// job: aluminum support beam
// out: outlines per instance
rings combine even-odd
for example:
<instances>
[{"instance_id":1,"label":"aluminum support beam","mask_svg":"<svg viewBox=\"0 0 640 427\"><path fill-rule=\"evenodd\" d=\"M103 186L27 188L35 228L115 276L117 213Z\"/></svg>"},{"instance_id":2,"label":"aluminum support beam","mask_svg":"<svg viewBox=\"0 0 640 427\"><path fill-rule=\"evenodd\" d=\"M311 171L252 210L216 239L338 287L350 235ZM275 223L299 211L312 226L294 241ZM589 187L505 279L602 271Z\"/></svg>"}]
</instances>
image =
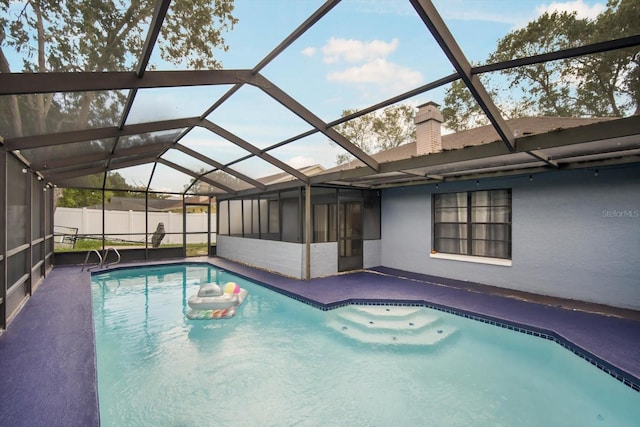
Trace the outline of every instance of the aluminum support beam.
<instances>
[{"instance_id":1,"label":"aluminum support beam","mask_svg":"<svg viewBox=\"0 0 640 427\"><path fill-rule=\"evenodd\" d=\"M477 75L473 75L471 65L447 27L436 9L430 0L410 0L416 11L436 40L484 112L498 133L500 137L509 150L513 151L515 148L515 137L511 131Z\"/></svg>"},{"instance_id":2,"label":"aluminum support beam","mask_svg":"<svg viewBox=\"0 0 640 427\"><path fill-rule=\"evenodd\" d=\"M226 186L215 181L202 176L199 174L181 166L165 159L160 158L156 160L158 162L192 177L207 183L220 189L228 193L232 194L236 194L236 191Z\"/></svg>"},{"instance_id":3,"label":"aluminum support beam","mask_svg":"<svg viewBox=\"0 0 640 427\"><path fill-rule=\"evenodd\" d=\"M538 160L545 162L546 164L555 168L558 168L559 166L557 162L553 160L547 155L539 150L534 150L526 152Z\"/></svg>"},{"instance_id":4,"label":"aluminum support beam","mask_svg":"<svg viewBox=\"0 0 640 427\"><path fill-rule=\"evenodd\" d=\"M256 75L250 83L261 89L267 94L291 111L306 122L317 129L330 139L375 171L379 169L379 163L369 155L323 121L267 79L260 75Z\"/></svg>"},{"instance_id":5,"label":"aluminum support beam","mask_svg":"<svg viewBox=\"0 0 640 427\"><path fill-rule=\"evenodd\" d=\"M292 44L310 28L330 11L334 6L338 4L340 0L328 0L309 17L274 49L255 66L251 71L253 75L257 74L267 65L288 47ZM201 119L205 119L208 115L216 109L242 87L243 83L239 83L233 87L227 92L214 104L202 114Z\"/></svg>"},{"instance_id":6,"label":"aluminum support beam","mask_svg":"<svg viewBox=\"0 0 640 427\"><path fill-rule=\"evenodd\" d=\"M157 0L154 10L154 12L150 26L136 70L137 77L142 77L146 70L147 66L163 24L171 2L171 0Z\"/></svg>"},{"instance_id":7,"label":"aluminum support beam","mask_svg":"<svg viewBox=\"0 0 640 427\"><path fill-rule=\"evenodd\" d=\"M305 189L305 219L304 223L305 259L305 279L310 281L311 277L311 250L312 230L311 221L312 217L311 208L311 194L312 188L310 184L306 184Z\"/></svg>"},{"instance_id":8,"label":"aluminum support beam","mask_svg":"<svg viewBox=\"0 0 640 427\"><path fill-rule=\"evenodd\" d=\"M459 79L458 73L450 75L394 97L374 105L366 108L348 116L343 117L328 123L327 126L331 128L345 122L385 107L392 105L422 93L452 82ZM320 132L319 129L314 128L272 145L263 150L267 152L295 141L302 139Z\"/></svg>"},{"instance_id":9,"label":"aluminum support beam","mask_svg":"<svg viewBox=\"0 0 640 427\"><path fill-rule=\"evenodd\" d=\"M627 37L571 48L546 53L497 63L474 67L472 69L472 74L478 74L509 69L546 62L571 58L605 52L632 47L640 45L640 35L636 35Z\"/></svg>"},{"instance_id":10,"label":"aluminum support beam","mask_svg":"<svg viewBox=\"0 0 640 427\"><path fill-rule=\"evenodd\" d=\"M115 90L172 87L179 87L209 85L225 85L243 83L251 76L251 70L198 70L196 71L147 71L141 79L135 72L73 72L23 73L3 73L0 83L0 95L12 95L65 92L104 91Z\"/></svg>"},{"instance_id":11,"label":"aluminum support beam","mask_svg":"<svg viewBox=\"0 0 640 427\"><path fill-rule=\"evenodd\" d=\"M267 65L281 53L292 44L303 34L315 24L337 5L341 0L328 0L310 16L287 37L261 61L251 70L255 75L262 70Z\"/></svg>"},{"instance_id":12,"label":"aluminum support beam","mask_svg":"<svg viewBox=\"0 0 640 427\"><path fill-rule=\"evenodd\" d=\"M176 143L172 147L203 162L208 164L220 170L262 190L266 189L266 186L262 183L235 170L231 168L227 167L223 164L216 161L193 150L178 143Z\"/></svg>"},{"instance_id":13,"label":"aluminum support beam","mask_svg":"<svg viewBox=\"0 0 640 427\"><path fill-rule=\"evenodd\" d=\"M52 160L42 160L38 162L34 162L30 164L30 168L35 171L52 171L56 169L77 165L81 165L90 162L104 160L106 161L140 154L157 155L165 149L171 147L171 143L161 143L141 146L137 146L119 150L114 155L107 151L74 156L72 155L64 158Z\"/></svg>"},{"instance_id":14,"label":"aluminum support beam","mask_svg":"<svg viewBox=\"0 0 640 427\"><path fill-rule=\"evenodd\" d=\"M417 88L393 97L379 103L358 111L354 113L331 122L327 124L330 128L340 124L375 111L395 104L423 93L437 88L453 82L460 79L458 74L454 73L421 86Z\"/></svg>"},{"instance_id":15,"label":"aluminum support beam","mask_svg":"<svg viewBox=\"0 0 640 427\"><path fill-rule=\"evenodd\" d=\"M168 10L171 0L157 0L149 30L136 69L136 76L140 78L144 75L150 58ZM135 88L130 90L126 103L123 109L122 116L120 122L120 128L124 127L136 96L138 89ZM115 141L113 149L114 151L118 142Z\"/></svg>"},{"instance_id":16,"label":"aluminum support beam","mask_svg":"<svg viewBox=\"0 0 640 427\"><path fill-rule=\"evenodd\" d=\"M0 150L0 329L6 329L8 316L6 300L8 285L7 283L8 279L7 252L8 210L8 202L7 195L9 182L7 169L7 158L9 154L3 150Z\"/></svg>"},{"instance_id":17,"label":"aluminum support beam","mask_svg":"<svg viewBox=\"0 0 640 427\"><path fill-rule=\"evenodd\" d=\"M99 173L107 172L111 170L115 170L133 166L154 162L157 156L153 155L148 157L141 157L130 161L119 163L116 168L109 168L105 166L94 167L74 170L66 172L55 173L49 174L45 171L41 171L45 177L46 180L55 183L64 180Z\"/></svg>"},{"instance_id":18,"label":"aluminum support beam","mask_svg":"<svg viewBox=\"0 0 640 427\"><path fill-rule=\"evenodd\" d=\"M185 128L191 125L199 119L196 118L168 120L128 125L120 129L117 127L112 127L98 128L58 133L11 138L5 139L5 148L9 151L44 147L69 143L88 141L133 135Z\"/></svg>"},{"instance_id":19,"label":"aluminum support beam","mask_svg":"<svg viewBox=\"0 0 640 427\"><path fill-rule=\"evenodd\" d=\"M268 154L232 133L207 120L203 120L199 125L203 127L233 143L251 153L261 158L271 164L304 182L309 182L309 177L283 162Z\"/></svg>"}]
</instances>

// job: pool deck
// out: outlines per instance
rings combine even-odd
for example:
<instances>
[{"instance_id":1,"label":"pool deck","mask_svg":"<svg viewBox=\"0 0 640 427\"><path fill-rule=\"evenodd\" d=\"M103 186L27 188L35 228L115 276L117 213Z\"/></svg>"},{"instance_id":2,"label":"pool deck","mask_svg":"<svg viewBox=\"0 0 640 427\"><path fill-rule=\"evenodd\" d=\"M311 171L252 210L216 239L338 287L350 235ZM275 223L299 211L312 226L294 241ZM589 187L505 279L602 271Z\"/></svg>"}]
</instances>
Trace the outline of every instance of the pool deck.
<instances>
[{"instance_id":1,"label":"pool deck","mask_svg":"<svg viewBox=\"0 0 640 427\"><path fill-rule=\"evenodd\" d=\"M207 262L254 280L280 292L322 308L329 308L355 302L419 304L461 313L505 326L526 329L560 342L574 352L587 354L587 359L637 390L640 383L640 312L520 293L497 288L401 271L382 267L370 270L305 281L289 278L213 257L183 260L189 262ZM80 271L80 266L54 267L0 337L0 426L99 426L99 419L95 363L95 351L89 273ZM136 263L117 266L143 266L156 263Z\"/></svg>"}]
</instances>

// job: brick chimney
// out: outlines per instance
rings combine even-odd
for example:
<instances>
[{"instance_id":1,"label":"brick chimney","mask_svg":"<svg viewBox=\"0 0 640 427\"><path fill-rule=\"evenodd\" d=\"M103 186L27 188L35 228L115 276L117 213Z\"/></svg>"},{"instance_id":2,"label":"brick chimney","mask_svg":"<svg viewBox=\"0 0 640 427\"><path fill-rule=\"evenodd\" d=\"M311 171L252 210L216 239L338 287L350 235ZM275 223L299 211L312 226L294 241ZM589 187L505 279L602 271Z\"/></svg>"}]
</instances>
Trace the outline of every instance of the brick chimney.
<instances>
[{"instance_id":1,"label":"brick chimney","mask_svg":"<svg viewBox=\"0 0 640 427\"><path fill-rule=\"evenodd\" d=\"M418 111L414 119L416 127L416 155L423 155L442 151L441 134L441 124L444 120L438 104L430 101L418 107Z\"/></svg>"}]
</instances>

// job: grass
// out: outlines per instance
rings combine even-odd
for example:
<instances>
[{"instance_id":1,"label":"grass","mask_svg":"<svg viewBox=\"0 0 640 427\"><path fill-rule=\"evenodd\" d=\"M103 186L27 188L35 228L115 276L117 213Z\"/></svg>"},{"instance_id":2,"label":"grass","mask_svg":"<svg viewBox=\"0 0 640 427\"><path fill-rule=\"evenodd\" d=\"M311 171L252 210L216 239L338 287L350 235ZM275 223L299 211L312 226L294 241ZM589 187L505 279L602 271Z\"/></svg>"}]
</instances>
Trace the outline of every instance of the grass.
<instances>
[{"instance_id":1,"label":"grass","mask_svg":"<svg viewBox=\"0 0 640 427\"><path fill-rule=\"evenodd\" d=\"M83 252L93 250L102 251L102 240L92 239L78 239L76 242L75 247L72 248L67 245L57 244L56 243L55 252ZM186 251L186 257L197 256L203 256L208 254L206 243L193 243L187 244ZM144 242L136 243L132 242L114 241L105 240L105 247L134 247L144 248ZM182 247L182 244L167 244L165 245L161 245L160 248ZM148 246L151 250L151 245Z\"/></svg>"}]
</instances>

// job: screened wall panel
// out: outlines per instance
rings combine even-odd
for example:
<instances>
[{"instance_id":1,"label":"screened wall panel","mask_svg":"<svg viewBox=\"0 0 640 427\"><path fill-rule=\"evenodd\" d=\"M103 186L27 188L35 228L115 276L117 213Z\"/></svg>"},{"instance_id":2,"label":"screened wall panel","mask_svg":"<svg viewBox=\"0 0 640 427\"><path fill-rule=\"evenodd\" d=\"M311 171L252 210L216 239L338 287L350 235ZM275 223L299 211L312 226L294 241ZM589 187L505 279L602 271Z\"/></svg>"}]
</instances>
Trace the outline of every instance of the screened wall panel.
<instances>
[{"instance_id":1,"label":"screened wall panel","mask_svg":"<svg viewBox=\"0 0 640 427\"><path fill-rule=\"evenodd\" d=\"M269 200L268 203L269 207L268 212L268 235L280 235L280 224L279 217L280 219L279 211L280 213L279 204L277 200Z\"/></svg>"},{"instance_id":2,"label":"screened wall panel","mask_svg":"<svg viewBox=\"0 0 640 427\"><path fill-rule=\"evenodd\" d=\"M33 244L32 249L32 267L36 265L45 258L45 241L41 241Z\"/></svg>"},{"instance_id":3,"label":"screened wall panel","mask_svg":"<svg viewBox=\"0 0 640 427\"><path fill-rule=\"evenodd\" d=\"M117 246L144 247L146 238L146 215L144 210L145 204L145 194L140 192L128 191L117 192L113 191L114 196L110 198L112 204L116 198L124 206L126 210L118 210L110 205L105 205L104 235L107 246Z\"/></svg>"},{"instance_id":4,"label":"screened wall panel","mask_svg":"<svg viewBox=\"0 0 640 427\"><path fill-rule=\"evenodd\" d=\"M302 242L300 219L300 191L290 191L281 193L281 205L282 240L289 242Z\"/></svg>"},{"instance_id":5,"label":"screened wall panel","mask_svg":"<svg viewBox=\"0 0 640 427\"><path fill-rule=\"evenodd\" d=\"M220 201L217 212L218 220L218 234L223 235L229 235L229 201Z\"/></svg>"},{"instance_id":6,"label":"screened wall panel","mask_svg":"<svg viewBox=\"0 0 640 427\"><path fill-rule=\"evenodd\" d=\"M278 194L268 194L261 197L260 201L261 217L260 215L261 239L276 240L280 240L280 232L279 201Z\"/></svg>"},{"instance_id":7,"label":"screened wall panel","mask_svg":"<svg viewBox=\"0 0 640 427\"><path fill-rule=\"evenodd\" d=\"M115 139L113 138L102 139L78 142L55 145L29 149L21 149L21 154L35 167L46 169L50 171L59 167L73 165L77 165L80 159L100 158L101 154L105 159L112 149Z\"/></svg>"},{"instance_id":8,"label":"screened wall panel","mask_svg":"<svg viewBox=\"0 0 640 427\"><path fill-rule=\"evenodd\" d=\"M18 286L22 287L24 285L19 281L30 271L27 266L29 261L27 256L29 251L21 251L7 257L7 281L8 289ZM26 294L26 292L22 292L22 296Z\"/></svg>"},{"instance_id":9,"label":"screened wall panel","mask_svg":"<svg viewBox=\"0 0 640 427\"><path fill-rule=\"evenodd\" d=\"M259 238L260 234L259 219L261 214L259 209L260 207L257 199L247 199L243 201L243 223L244 237L251 238Z\"/></svg>"},{"instance_id":10,"label":"screened wall panel","mask_svg":"<svg viewBox=\"0 0 640 427\"><path fill-rule=\"evenodd\" d=\"M32 213L31 218L31 222L32 240L44 237L44 210L43 208L46 191L43 191L44 187L41 180L33 179L32 182L32 205L31 209Z\"/></svg>"},{"instance_id":11,"label":"screened wall panel","mask_svg":"<svg viewBox=\"0 0 640 427\"><path fill-rule=\"evenodd\" d=\"M7 289L6 276L6 233L6 206L7 174L6 163L8 155L5 151L0 151L0 328L5 328L6 326L7 311L6 294Z\"/></svg>"},{"instance_id":12,"label":"screened wall panel","mask_svg":"<svg viewBox=\"0 0 640 427\"><path fill-rule=\"evenodd\" d=\"M243 232L243 226L242 219L243 221L242 210L242 200L229 200L229 228L230 226L229 234L233 236L242 236Z\"/></svg>"},{"instance_id":13,"label":"screened wall panel","mask_svg":"<svg viewBox=\"0 0 640 427\"><path fill-rule=\"evenodd\" d=\"M7 191L7 246L8 250L14 249L29 242L28 229L29 220L28 203L28 199L29 177L27 173L27 169L16 159L10 155L7 160L7 169L8 177L7 182L12 182Z\"/></svg>"},{"instance_id":14,"label":"screened wall panel","mask_svg":"<svg viewBox=\"0 0 640 427\"><path fill-rule=\"evenodd\" d=\"M183 235L184 227L182 210L183 208L183 198L171 194L163 193L159 193L152 196L151 193L147 201L150 210L146 213L146 246L151 249L165 247L184 247L184 242ZM139 247L145 247L145 212L143 208L136 212L137 218L131 223L130 230L134 233L139 234L132 234L131 238L136 240L134 244ZM131 194L143 194L133 192Z\"/></svg>"}]
</instances>

